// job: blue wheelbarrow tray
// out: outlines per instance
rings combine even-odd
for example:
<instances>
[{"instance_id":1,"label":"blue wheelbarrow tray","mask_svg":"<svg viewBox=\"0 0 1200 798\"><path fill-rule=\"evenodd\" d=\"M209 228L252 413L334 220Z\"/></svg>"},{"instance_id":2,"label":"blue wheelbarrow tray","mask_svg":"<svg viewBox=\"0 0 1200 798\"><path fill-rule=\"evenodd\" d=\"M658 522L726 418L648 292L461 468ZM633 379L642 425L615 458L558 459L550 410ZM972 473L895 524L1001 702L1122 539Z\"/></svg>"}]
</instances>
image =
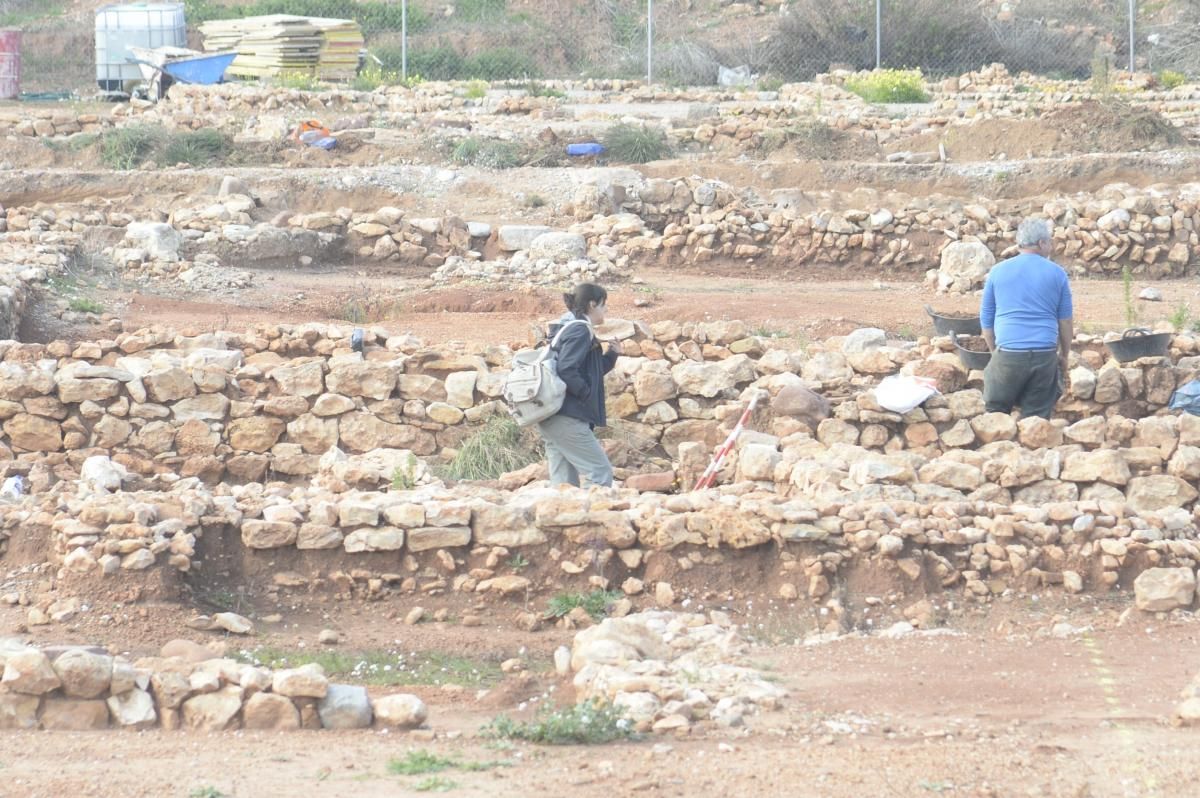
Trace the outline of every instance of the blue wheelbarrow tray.
<instances>
[{"instance_id":1,"label":"blue wheelbarrow tray","mask_svg":"<svg viewBox=\"0 0 1200 798\"><path fill-rule=\"evenodd\" d=\"M202 55L167 61L162 67L162 71L178 82L192 84L208 85L220 83L226 70L236 58L239 53L229 52Z\"/></svg>"}]
</instances>

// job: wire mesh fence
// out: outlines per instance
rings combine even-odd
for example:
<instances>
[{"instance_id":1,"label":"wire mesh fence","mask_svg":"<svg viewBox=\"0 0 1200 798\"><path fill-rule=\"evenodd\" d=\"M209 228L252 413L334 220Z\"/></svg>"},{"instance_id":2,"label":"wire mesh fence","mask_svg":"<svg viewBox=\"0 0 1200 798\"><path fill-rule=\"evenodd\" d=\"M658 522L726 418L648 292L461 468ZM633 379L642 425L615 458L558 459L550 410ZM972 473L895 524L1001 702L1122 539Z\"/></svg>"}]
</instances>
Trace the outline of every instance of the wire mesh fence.
<instances>
[{"instance_id":1,"label":"wire mesh fence","mask_svg":"<svg viewBox=\"0 0 1200 798\"><path fill-rule=\"evenodd\" d=\"M373 64L386 75L428 80L639 79L673 85L711 85L722 81L758 84L808 79L832 69L905 68L935 79L1003 62L1013 74L1025 71L1049 77L1084 79L1102 69L1175 70L1190 75L1200 74L1200 0L316 0L314 0L184 0L189 45L203 48L198 26L207 21L276 14L355 19L361 26ZM23 89L30 92L95 89L94 10L105 3L58 0L0 0L0 26L22 29Z\"/></svg>"}]
</instances>

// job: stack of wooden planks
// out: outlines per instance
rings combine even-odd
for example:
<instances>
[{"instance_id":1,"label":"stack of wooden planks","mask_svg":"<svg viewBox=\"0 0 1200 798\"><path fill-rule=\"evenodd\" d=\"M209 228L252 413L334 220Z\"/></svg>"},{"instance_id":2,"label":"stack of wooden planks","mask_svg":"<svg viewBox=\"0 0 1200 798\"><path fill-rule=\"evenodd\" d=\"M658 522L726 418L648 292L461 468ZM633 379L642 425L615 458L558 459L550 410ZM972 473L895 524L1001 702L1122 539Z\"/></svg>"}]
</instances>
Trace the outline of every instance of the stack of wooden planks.
<instances>
[{"instance_id":1,"label":"stack of wooden planks","mask_svg":"<svg viewBox=\"0 0 1200 798\"><path fill-rule=\"evenodd\" d=\"M353 78L364 41L360 26L353 20L302 17L290 15L272 15L206 22L199 27L205 51L237 50L238 56L228 70L229 74L244 77L276 76L287 73L304 73L328 80L347 80Z\"/></svg>"}]
</instances>

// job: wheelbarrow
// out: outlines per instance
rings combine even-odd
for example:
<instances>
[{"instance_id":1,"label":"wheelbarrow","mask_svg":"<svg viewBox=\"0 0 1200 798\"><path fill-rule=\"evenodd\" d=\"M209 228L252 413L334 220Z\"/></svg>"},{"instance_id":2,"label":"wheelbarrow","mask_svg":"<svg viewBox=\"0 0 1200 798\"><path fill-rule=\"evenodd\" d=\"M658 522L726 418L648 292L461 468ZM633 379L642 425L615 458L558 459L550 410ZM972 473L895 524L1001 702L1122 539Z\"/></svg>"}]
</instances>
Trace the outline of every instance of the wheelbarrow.
<instances>
[{"instance_id":1,"label":"wheelbarrow","mask_svg":"<svg viewBox=\"0 0 1200 798\"><path fill-rule=\"evenodd\" d=\"M151 88L158 87L154 97L161 98L171 83L210 85L222 82L226 70L238 56L237 51L225 51L213 53L198 53L180 48L165 47L154 50L132 46L128 47L132 54L127 60L138 65Z\"/></svg>"}]
</instances>

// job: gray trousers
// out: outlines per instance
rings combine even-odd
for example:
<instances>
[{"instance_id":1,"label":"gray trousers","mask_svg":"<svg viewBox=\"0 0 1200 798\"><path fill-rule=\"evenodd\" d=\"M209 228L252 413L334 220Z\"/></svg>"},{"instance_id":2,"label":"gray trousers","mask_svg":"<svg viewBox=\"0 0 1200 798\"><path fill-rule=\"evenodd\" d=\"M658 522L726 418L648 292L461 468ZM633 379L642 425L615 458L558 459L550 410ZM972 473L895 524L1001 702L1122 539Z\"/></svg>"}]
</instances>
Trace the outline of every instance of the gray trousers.
<instances>
[{"instance_id":1,"label":"gray trousers","mask_svg":"<svg viewBox=\"0 0 1200 798\"><path fill-rule=\"evenodd\" d=\"M613 477L612 467L598 440L587 422L560 414L539 423L538 428L545 444L551 484L555 486L565 484L580 486L581 474L590 484L608 487L612 485Z\"/></svg>"},{"instance_id":2,"label":"gray trousers","mask_svg":"<svg viewBox=\"0 0 1200 798\"><path fill-rule=\"evenodd\" d=\"M1006 351L997 349L993 353L984 373L984 397L987 412L1010 412L1014 406L1020 406L1022 417L1040 416L1048 419L1063 390L1057 352L1053 350L1047 351Z\"/></svg>"}]
</instances>

